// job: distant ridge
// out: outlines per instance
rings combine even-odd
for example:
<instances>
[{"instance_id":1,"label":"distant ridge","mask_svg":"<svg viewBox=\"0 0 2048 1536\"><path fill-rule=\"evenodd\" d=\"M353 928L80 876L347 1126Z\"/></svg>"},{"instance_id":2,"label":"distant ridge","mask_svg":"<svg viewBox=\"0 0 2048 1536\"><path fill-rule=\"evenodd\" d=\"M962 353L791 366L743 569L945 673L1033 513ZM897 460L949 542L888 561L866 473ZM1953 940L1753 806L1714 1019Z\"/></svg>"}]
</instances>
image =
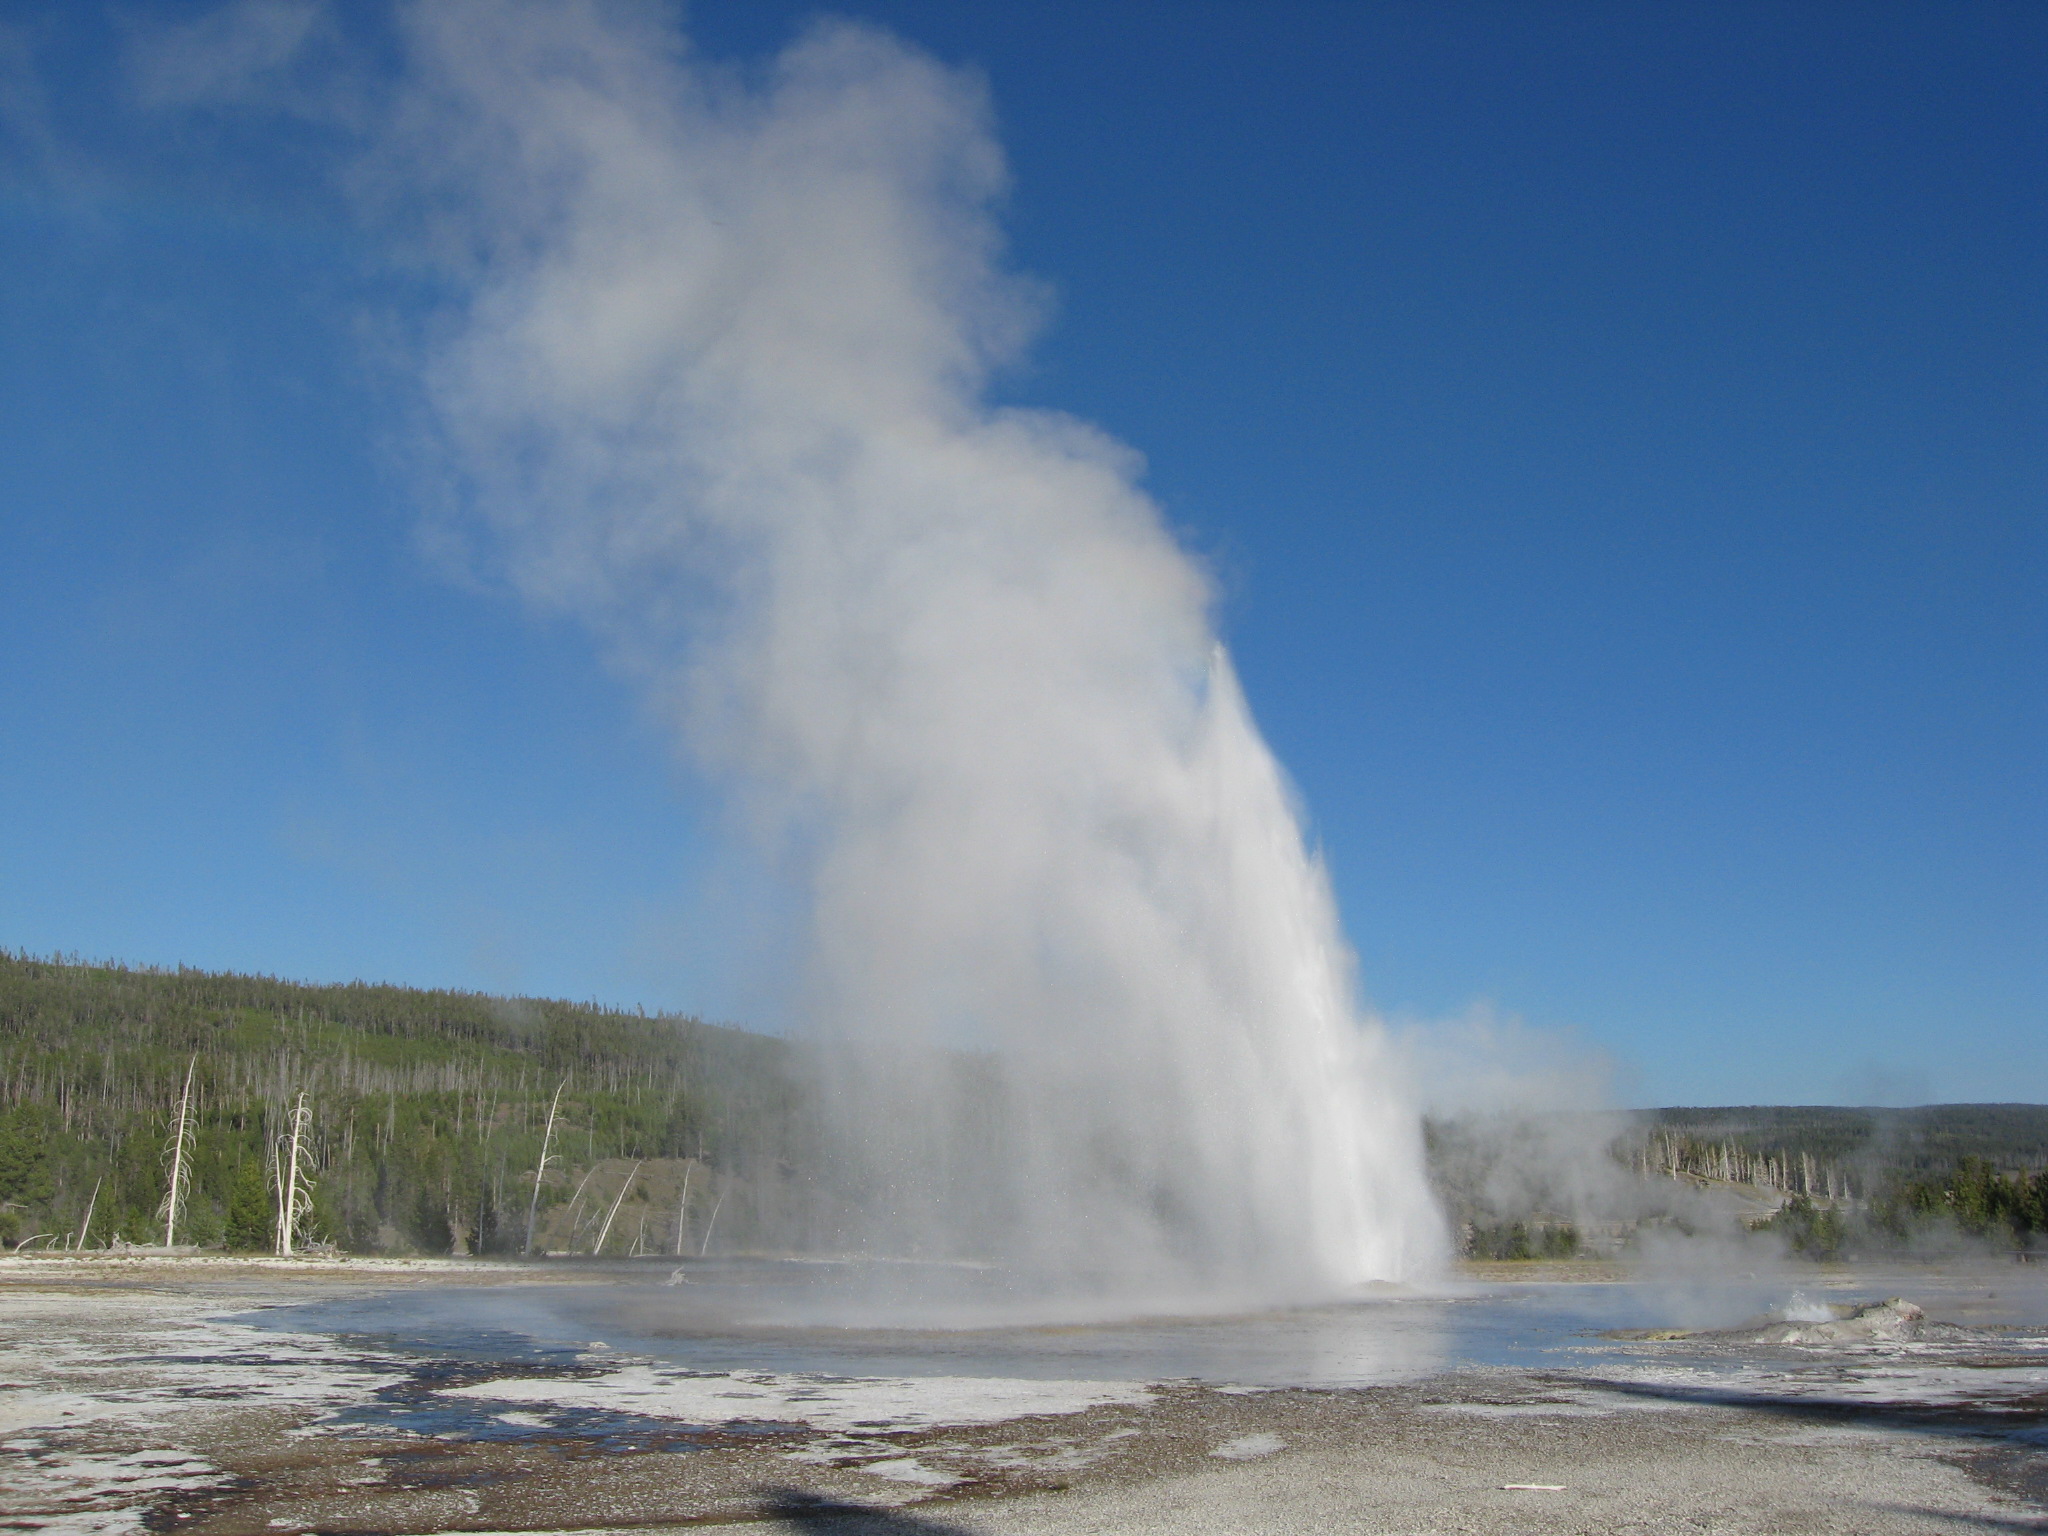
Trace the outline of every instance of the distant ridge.
<instances>
[{"instance_id":1,"label":"distant ridge","mask_svg":"<svg viewBox=\"0 0 2048 1536\"><path fill-rule=\"evenodd\" d=\"M1770 1106L1668 1107L1642 1112L1648 1125L1708 1142L1729 1142L1748 1152L1781 1157L1807 1156L1844 1165L1878 1165L1902 1173L1942 1173L1973 1157L2007 1171L2031 1171L2048 1167L2048 1105L2017 1103L1939 1104L1908 1107Z\"/></svg>"},{"instance_id":2,"label":"distant ridge","mask_svg":"<svg viewBox=\"0 0 2048 1536\"><path fill-rule=\"evenodd\" d=\"M167 1147L185 1071L193 1068L192 1194L178 1226L181 1241L249 1249L270 1246L272 1152L298 1093L307 1094L316 1177L308 1236L356 1252L514 1253L535 1251L668 1255L740 1250L837 1251L845 1200L807 1116L801 1046L744 1030L587 1004L368 983L310 984L259 976L0 953L0 1244L98 1247L161 1242ZM1883 1205L1898 1232L1921 1212L1961 1211L1987 1232L2003 1221L2022 1242L2048 1222L2025 1214L2048 1195L2048 1104L1939 1104L1907 1108L1767 1105L1656 1108L1629 1115L1545 1116L1567 1126L1498 1132L1433 1122L1428 1131L1434 1179L1474 1251L1517 1257L1546 1242L1568 1252L1599 1213L1588 1191L1628 1171L1662 1201L1682 1182L1747 1191L1761 1212L1800 1198L1867 1211ZM557 1124L536 1199L535 1177L557 1088Z\"/></svg>"},{"instance_id":3,"label":"distant ridge","mask_svg":"<svg viewBox=\"0 0 2048 1536\"><path fill-rule=\"evenodd\" d=\"M363 983L316 985L241 974L85 962L0 952L0 1241L81 1246L161 1241L167 1137L188 1064L193 1067L195 1120L190 1207L178 1230L197 1243L266 1248L266 1181L291 1103L307 1094L317 1175L309 1237L356 1251L517 1252L526 1246L531 1211L536 1246L591 1246L602 1233L672 1251L717 1212L723 1240L745 1242L783 1221L774 1192L805 1157L785 1041L698 1021L557 1001ZM559 1121L537 1203L533 1191L549 1105L560 1087ZM644 1208L678 1185L662 1212ZM615 1189L637 1163L632 1191Z\"/></svg>"}]
</instances>

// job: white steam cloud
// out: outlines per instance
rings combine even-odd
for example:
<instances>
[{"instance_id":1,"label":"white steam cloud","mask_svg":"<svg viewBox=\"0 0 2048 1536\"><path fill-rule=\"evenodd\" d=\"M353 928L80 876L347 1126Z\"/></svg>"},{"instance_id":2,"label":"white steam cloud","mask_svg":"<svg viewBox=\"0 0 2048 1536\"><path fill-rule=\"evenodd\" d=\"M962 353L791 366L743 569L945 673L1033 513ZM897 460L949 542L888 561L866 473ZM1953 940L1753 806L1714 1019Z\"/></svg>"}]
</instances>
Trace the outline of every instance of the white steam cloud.
<instances>
[{"instance_id":1,"label":"white steam cloud","mask_svg":"<svg viewBox=\"0 0 2048 1536\"><path fill-rule=\"evenodd\" d=\"M1028 338L1036 292L1002 269L992 207L1006 176L982 84L874 30L840 23L813 27L754 82L701 63L657 12L599 4L500 5L452 1L403 12L404 82L376 163L385 192L426 217L449 297L426 349L427 410L465 518L524 595L587 621L647 681L693 754L802 884L809 922L802 1019L826 1049L835 1155L864 1242L923 1254L990 1255L1061 1284L1279 1296L1418 1273L1440 1257L1442 1237L1423 1172L1418 1121L1376 1025L1358 1016L1331 896L1210 624L1211 589L1136 484L1136 455L1074 418L987 404L987 376Z\"/></svg>"}]
</instances>

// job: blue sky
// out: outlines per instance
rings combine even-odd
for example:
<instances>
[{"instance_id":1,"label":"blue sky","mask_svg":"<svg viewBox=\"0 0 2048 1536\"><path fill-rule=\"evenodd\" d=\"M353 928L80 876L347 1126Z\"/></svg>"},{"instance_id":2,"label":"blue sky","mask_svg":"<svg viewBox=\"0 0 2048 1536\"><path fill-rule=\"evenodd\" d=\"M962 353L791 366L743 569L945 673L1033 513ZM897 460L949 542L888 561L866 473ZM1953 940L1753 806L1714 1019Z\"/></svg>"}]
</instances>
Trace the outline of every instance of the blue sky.
<instances>
[{"instance_id":1,"label":"blue sky","mask_svg":"<svg viewBox=\"0 0 2048 1536\"><path fill-rule=\"evenodd\" d=\"M1147 484L1223 588L1222 621L1261 724L1300 787L1374 1005L1395 1018L1443 1018L1482 1004L1613 1054L1636 1103L2048 1098L2048 881L2044 842L2048 418L2048 13L2031 6L1462 5L1001 7L847 6L989 81L1015 181L1006 216L1014 263L1052 285L1054 319L1003 395L1090 418L1148 456ZM761 1013L748 914L768 898L725 854L668 741L583 634L424 558L398 408L375 364L380 258L284 129L202 128L135 104L115 12L0 6L0 776L0 944L124 959L567 995L750 1020ZM812 8L702 3L690 15L700 48L745 63L771 55Z\"/></svg>"}]
</instances>

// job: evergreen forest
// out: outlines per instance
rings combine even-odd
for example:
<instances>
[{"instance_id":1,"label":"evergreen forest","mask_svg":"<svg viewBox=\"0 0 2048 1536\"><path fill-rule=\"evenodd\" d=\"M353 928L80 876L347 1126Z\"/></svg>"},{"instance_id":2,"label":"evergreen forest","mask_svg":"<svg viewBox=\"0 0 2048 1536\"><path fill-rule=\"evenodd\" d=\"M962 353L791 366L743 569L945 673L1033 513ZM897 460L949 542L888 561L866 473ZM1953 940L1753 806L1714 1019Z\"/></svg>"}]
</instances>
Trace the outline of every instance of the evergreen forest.
<instances>
[{"instance_id":1,"label":"evergreen forest","mask_svg":"<svg viewBox=\"0 0 2048 1536\"><path fill-rule=\"evenodd\" d=\"M163 1244L172 1176L178 1175L177 1246L274 1252L290 1166L303 1167L303 1205L289 1232L294 1245L366 1253L690 1255L755 1251L829 1251L842 1240L846 1190L835 1191L805 1103L800 1047L739 1029L584 1004L366 984L308 985L265 977L91 963L0 952L0 1246L80 1249ZM1505 1124L1433 1122L1424 1127L1434 1180L1469 1256L1518 1260L1624 1248L1645 1225L1692 1226L1726 1212L1815 1259L1953 1238L2025 1251L2048 1245L2048 1106L1950 1105L1897 1110L1760 1106L1541 1117Z\"/></svg>"},{"instance_id":2,"label":"evergreen forest","mask_svg":"<svg viewBox=\"0 0 2048 1536\"><path fill-rule=\"evenodd\" d=\"M307 1107L310 1203L299 1241L357 1252L516 1253L526 1248L531 1216L535 1248L590 1248L608 1214L607 1251L625 1251L628 1237L664 1252L756 1241L803 1158L786 1042L682 1017L653 1017L587 1005L364 984L314 986L260 977L61 961L0 953L0 1242L76 1248L162 1243L173 1136L189 1070L188 1187L176 1233L178 1244L266 1251L275 1246L279 1143L301 1094ZM556 1117L545 1176L535 1185L551 1103Z\"/></svg>"}]
</instances>

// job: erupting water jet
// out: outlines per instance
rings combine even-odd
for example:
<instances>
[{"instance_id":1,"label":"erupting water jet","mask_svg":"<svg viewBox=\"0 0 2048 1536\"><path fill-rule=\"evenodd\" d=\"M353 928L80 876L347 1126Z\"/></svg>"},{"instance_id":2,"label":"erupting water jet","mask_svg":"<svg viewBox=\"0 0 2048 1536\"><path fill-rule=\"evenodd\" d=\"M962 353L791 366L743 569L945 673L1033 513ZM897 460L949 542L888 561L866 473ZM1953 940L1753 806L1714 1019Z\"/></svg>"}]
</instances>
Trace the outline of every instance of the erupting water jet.
<instances>
[{"instance_id":1,"label":"erupting water jet","mask_svg":"<svg viewBox=\"0 0 2048 1536\"><path fill-rule=\"evenodd\" d=\"M423 346L427 413L473 533L527 598L581 616L672 716L692 758L801 886L808 918L801 1023L816 1043L830 1177L813 1218L816 1242L897 1254L998 1259L1033 1287L1257 1299L1310 1295L1427 1269L1442 1251L1413 1109L1374 1022L1359 1016L1329 888L1211 627L1211 587L1136 484L1136 455L1070 416L991 405L986 383L1030 332L1036 290L1001 267L993 207L1005 180L982 85L874 30L834 22L810 29L752 90L705 66L653 11L577 6L486 7L449 0L405 13L408 74L379 163L444 253L448 299Z\"/></svg>"}]
</instances>

